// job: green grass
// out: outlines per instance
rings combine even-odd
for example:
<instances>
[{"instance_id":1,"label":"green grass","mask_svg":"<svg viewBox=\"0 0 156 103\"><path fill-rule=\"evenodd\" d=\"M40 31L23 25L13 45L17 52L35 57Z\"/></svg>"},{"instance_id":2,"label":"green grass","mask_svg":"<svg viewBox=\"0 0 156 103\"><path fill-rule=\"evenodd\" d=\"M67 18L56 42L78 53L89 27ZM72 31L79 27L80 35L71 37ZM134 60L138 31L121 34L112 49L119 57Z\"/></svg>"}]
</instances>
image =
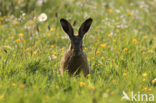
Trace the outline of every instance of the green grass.
<instances>
[{"instance_id":1,"label":"green grass","mask_svg":"<svg viewBox=\"0 0 156 103\"><path fill-rule=\"evenodd\" d=\"M100 0L69 0L65 1L59 0L48 0L40 6L34 5L36 2L35 0L29 1L30 0L18 2L19 0L6 1L8 0L2 0L0 4L0 72L0 103L68 103L130 103L130 101L121 101L122 93L124 91L130 95L130 91L134 91L135 93L150 94L154 94L156 100L156 83L151 83L156 77L156 13L155 0L104 0L106 1ZM66 72L63 76L57 73L60 66L60 62L63 52L68 48L69 40L65 38L67 36L62 29L59 20L62 18L69 20L71 24L76 23L74 27L73 26L76 35L82 22L88 18L93 17L93 23L90 30L85 36L83 40L84 47L88 57L89 67L95 72L88 77L84 77L82 73L79 77L69 77ZM46 13L48 17L46 21L42 22L38 22L34 17L38 18L41 13ZM30 29L26 29L25 26L30 27ZM26 16L22 16L24 12ZM51 28L51 31L47 28ZM145 101L140 103L146 103Z\"/></svg>"}]
</instances>

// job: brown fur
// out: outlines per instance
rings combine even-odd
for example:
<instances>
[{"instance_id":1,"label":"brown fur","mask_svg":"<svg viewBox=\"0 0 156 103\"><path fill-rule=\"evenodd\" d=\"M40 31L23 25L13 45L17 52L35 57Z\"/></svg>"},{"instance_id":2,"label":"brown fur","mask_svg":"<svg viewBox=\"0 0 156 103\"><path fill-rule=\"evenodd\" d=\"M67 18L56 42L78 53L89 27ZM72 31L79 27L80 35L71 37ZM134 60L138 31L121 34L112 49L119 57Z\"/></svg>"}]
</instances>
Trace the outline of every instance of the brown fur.
<instances>
[{"instance_id":1,"label":"brown fur","mask_svg":"<svg viewBox=\"0 0 156 103\"><path fill-rule=\"evenodd\" d=\"M61 66L60 71L62 75L64 71L67 70L69 71L67 72L71 75L75 73L76 71L76 74L79 74L81 70L83 71L86 76L89 72L89 68L86 54L84 51L81 51L81 55L75 56L74 57L74 53L70 48L64 53L64 57L63 55L61 62ZM77 70L78 69L80 70Z\"/></svg>"},{"instance_id":2,"label":"brown fur","mask_svg":"<svg viewBox=\"0 0 156 103\"><path fill-rule=\"evenodd\" d=\"M92 19L90 18L88 19L83 23L82 24L79 29L79 35L77 36L74 35L74 33L73 29L71 25L67 20L63 19L60 20L60 22L64 31L66 32L64 33L67 33L69 37L71 42L69 48L64 54L61 61L61 64L60 71L62 75L64 71L67 70L70 75L74 74L78 75L76 74L79 74L82 70L86 76L89 72L89 68L86 54L83 50L82 44L82 40L84 36L85 33L88 32L89 29L91 25L92 21Z\"/></svg>"}]
</instances>

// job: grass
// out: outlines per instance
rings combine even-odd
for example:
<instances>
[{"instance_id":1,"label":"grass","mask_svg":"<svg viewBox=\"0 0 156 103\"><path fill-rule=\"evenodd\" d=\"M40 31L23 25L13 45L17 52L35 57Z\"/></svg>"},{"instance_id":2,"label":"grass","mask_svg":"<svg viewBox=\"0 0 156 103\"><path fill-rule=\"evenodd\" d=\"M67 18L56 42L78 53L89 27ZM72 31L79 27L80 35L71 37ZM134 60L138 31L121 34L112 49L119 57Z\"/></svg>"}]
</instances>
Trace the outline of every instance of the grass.
<instances>
[{"instance_id":1,"label":"grass","mask_svg":"<svg viewBox=\"0 0 156 103\"><path fill-rule=\"evenodd\" d=\"M95 1L91 0L69 0L65 1L59 0L56 1L48 0L40 6L36 5L36 0L28 1L30 0L18 2L18 0L8 1L2 0L0 4L0 57L0 103L53 103L51 102L65 103L129 103L129 101L121 100L123 90L130 96L130 92L146 94L152 94L156 96L156 81L153 80L156 78L156 22L156 13L155 0L146 1L148 0L117 0L105 1L99 0ZM63 31L59 22L60 18L64 18L75 24L74 29L76 35L81 23L89 17L93 17L93 23L90 30L83 39L84 49L87 53L89 65L94 72L86 77L84 77L82 73L79 77L69 77L66 72L63 76L57 73L60 66L60 60L64 51L65 51L69 44L68 36ZM37 18L42 13L46 13L47 17L47 20L43 22L38 22ZM142 101L142 102L146 103L146 101Z\"/></svg>"}]
</instances>

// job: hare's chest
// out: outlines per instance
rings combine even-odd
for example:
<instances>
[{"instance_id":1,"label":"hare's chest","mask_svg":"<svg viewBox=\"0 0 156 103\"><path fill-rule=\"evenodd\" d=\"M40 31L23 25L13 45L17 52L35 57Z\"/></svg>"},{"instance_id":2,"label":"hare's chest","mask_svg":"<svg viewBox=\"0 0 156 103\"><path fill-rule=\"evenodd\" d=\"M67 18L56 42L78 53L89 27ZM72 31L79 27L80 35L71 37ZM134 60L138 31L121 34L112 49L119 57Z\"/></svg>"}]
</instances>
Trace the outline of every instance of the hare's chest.
<instances>
[{"instance_id":1,"label":"hare's chest","mask_svg":"<svg viewBox=\"0 0 156 103\"><path fill-rule=\"evenodd\" d=\"M68 67L69 71L73 71L73 72L79 68L80 70L84 65L84 61L83 57L79 56L81 57L74 57L69 60Z\"/></svg>"}]
</instances>

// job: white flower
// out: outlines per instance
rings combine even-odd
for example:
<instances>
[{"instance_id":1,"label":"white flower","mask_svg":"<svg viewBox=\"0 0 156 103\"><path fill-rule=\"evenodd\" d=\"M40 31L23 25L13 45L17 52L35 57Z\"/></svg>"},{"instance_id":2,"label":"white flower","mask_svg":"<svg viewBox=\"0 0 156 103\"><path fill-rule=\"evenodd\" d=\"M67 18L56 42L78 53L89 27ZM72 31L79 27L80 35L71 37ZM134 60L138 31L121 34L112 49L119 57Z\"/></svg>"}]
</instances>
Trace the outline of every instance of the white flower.
<instances>
[{"instance_id":1,"label":"white flower","mask_svg":"<svg viewBox=\"0 0 156 103\"><path fill-rule=\"evenodd\" d=\"M44 13L40 14L40 16L38 17L38 21L41 22L43 22L47 20L47 15Z\"/></svg>"}]
</instances>

